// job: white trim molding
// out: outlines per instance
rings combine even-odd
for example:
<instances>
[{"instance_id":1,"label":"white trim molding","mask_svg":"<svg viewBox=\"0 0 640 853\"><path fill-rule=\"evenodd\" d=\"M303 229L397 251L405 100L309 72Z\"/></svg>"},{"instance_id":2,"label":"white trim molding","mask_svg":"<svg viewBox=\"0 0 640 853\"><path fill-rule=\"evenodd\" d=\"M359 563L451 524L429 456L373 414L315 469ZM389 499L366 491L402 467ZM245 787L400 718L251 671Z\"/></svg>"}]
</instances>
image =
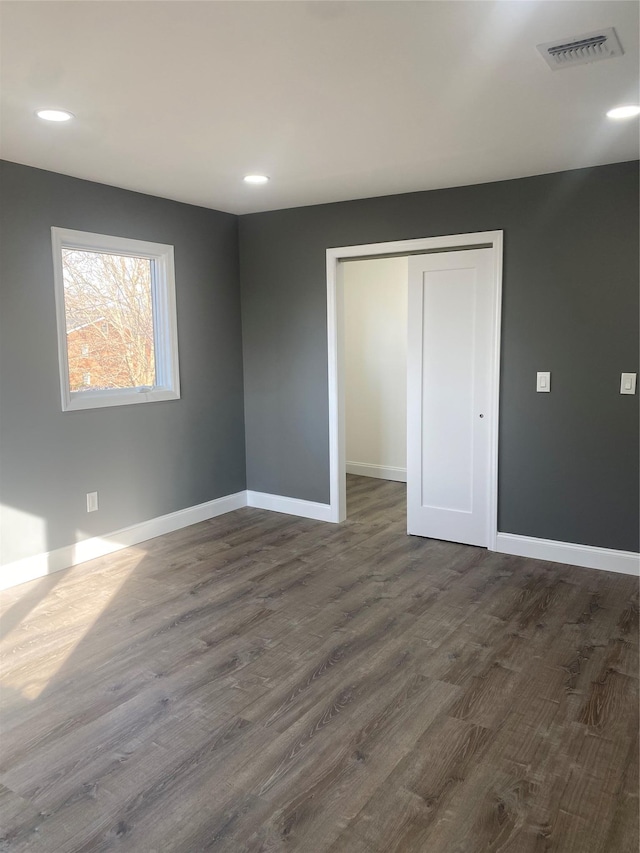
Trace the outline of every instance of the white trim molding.
<instances>
[{"instance_id":1,"label":"white trim molding","mask_svg":"<svg viewBox=\"0 0 640 853\"><path fill-rule=\"evenodd\" d=\"M334 521L329 504L320 503L288 497L247 490L247 506L306 518L328 522Z\"/></svg>"},{"instance_id":2,"label":"white trim molding","mask_svg":"<svg viewBox=\"0 0 640 853\"><path fill-rule=\"evenodd\" d=\"M239 492L130 526L102 536L85 539L76 543L0 566L0 589L6 589L63 570L177 530L248 506L326 522L335 521L332 507L328 504L257 492L248 490ZM640 572L640 554L635 553L503 533L498 533L495 551L502 553L638 576Z\"/></svg>"},{"instance_id":3,"label":"white trim molding","mask_svg":"<svg viewBox=\"0 0 640 853\"><path fill-rule=\"evenodd\" d=\"M496 308L491 373L491 439L490 479L487 484L488 504L487 544L488 550L496 550L497 519L498 459L501 317L503 260L503 230L404 240L326 249L327 302L329 441L330 469L330 521L343 522L346 517L346 449L344 363L344 287L341 262L350 259L404 255L469 248L492 248L496 293Z\"/></svg>"},{"instance_id":4,"label":"white trim molding","mask_svg":"<svg viewBox=\"0 0 640 853\"><path fill-rule=\"evenodd\" d=\"M355 475L401 482L406 482L407 475L406 468L381 465L374 465L357 462L346 462L346 473Z\"/></svg>"},{"instance_id":5,"label":"white trim molding","mask_svg":"<svg viewBox=\"0 0 640 853\"><path fill-rule=\"evenodd\" d=\"M76 543L0 566L0 590L21 584L123 549L145 541L247 506L247 495L245 490L235 494L229 495L130 526L102 536L84 539Z\"/></svg>"},{"instance_id":6,"label":"white trim molding","mask_svg":"<svg viewBox=\"0 0 640 853\"><path fill-rule=\"evenodd\" d=\"M640 554L637 553L536 538L505 533L498 533L496 548L497 552L542 560L563 563L582 567L638 576L640 572Z\"/></svg>"},{"instance_id":7,"label":"white trim molding","mask_svg":"<svg viewBox=\"0 0 640 853\"><path fill-rule=\"evenodd\" d=\"M252 491L241 491L124 528L101 536L88 538L48 552L38 554L0 566L0 590L34 580L140 543L248 506L327 522L332 521L330 505Z\"/></svg>"}]
</instances>

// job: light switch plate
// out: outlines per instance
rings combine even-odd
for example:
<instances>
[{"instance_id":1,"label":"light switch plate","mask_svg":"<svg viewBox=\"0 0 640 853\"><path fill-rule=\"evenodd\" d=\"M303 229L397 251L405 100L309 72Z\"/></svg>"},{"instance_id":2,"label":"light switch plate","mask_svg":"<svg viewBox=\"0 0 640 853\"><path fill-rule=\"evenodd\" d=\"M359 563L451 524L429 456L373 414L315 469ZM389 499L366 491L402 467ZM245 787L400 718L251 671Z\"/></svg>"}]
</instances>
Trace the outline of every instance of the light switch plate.
<instances>
[{"instance_id":1,"label":"light switch plate","mask_svg":"<svg viewBox=\"0 0 640 853\"><path fill-rule=\"evenodd\" d=\"M536 392L550 392L550 372L537 372L537 383Z\"/></svg>"},{"instance_id":2,"label":"light switch plate","mask_svg":"<svg viewBox=\"0 0 640 853\"><path fill-rule=\"evenodd\" d=\"M622 373L621 377L620 394L627 394L634 395L636 392L636 383L637 373Z\"/></svg>"}]
</instances>

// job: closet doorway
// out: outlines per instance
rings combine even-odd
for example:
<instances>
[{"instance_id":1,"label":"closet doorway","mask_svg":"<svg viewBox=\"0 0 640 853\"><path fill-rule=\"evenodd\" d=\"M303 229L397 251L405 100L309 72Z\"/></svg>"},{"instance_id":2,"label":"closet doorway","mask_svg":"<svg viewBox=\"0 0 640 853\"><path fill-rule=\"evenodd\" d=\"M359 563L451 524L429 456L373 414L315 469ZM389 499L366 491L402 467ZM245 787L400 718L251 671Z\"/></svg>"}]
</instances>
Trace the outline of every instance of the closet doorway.
<instances>
[{"instance_id":1,"label":"closet doorway","mask_svg":"<svg viewBox=\"0 0 640 853\"><path fill-rule=\"evenodd\" d=\"M327 250L331 504L333 521L346 518L346 471L390 479L407 479L407 533L495 548L497 528L497 470L500 323L502 266L502 231L471 234ZM406 417L406 458L402 453L403 413ZM401 380L403 347L406 347L406 384ZM405 291L397 278L402 269L407 269ZM405 316L406 342L402 340L402 312ZM371 286L369 301L366 295L367 270Z\"/></svg>"}]
</instances>

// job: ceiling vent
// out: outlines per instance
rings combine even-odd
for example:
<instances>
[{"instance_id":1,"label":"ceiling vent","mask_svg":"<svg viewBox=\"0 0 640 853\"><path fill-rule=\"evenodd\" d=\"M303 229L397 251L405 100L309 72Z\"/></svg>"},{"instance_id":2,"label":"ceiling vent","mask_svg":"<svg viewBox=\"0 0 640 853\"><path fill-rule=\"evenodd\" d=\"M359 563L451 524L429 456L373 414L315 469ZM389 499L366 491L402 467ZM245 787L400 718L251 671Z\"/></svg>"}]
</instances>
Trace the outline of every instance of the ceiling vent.
<instances>
[{"instance_id":1,"label":"ceiling vent","mask_svg":"<svg viewBox=\"0 0 640 853\"><path fill-rule=\"evenodd\" d=\"M607 28L569 39L541 44L536 47L552 70L556 70L572 66L590 63L609 58L621 56L624 52L621 46L614 28Z\"/></svg>"}]
</instances>

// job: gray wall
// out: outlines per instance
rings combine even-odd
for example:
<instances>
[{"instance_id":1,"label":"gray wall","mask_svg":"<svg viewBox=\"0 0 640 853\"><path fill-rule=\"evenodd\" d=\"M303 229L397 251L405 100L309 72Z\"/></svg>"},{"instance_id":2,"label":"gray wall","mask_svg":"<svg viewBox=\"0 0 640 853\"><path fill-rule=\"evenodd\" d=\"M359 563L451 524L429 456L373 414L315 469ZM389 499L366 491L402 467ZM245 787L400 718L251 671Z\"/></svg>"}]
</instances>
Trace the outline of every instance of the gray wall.
<instances>
[{"instance_id":1,"label":"gray wall","mask_svg":"<svg viewBox=\"0 0 640 853\"><path fill-rule=\"evenodd\" d=\"M42 527L46 550L64 546L81 536L97 535L245 489L245 471L241 332L237 246L237 217L8 163L2 163L0 174L1 211L0 324L0 500L6 509L2 543L2 563L42 551L27 531ZM50 228L55 226L173 244L175 248L178 329L182 400L63 413L60 402ZM99 491L100 510L87 516L86 492Z\"/></svg>"},{"instance_id":2,"label":"gray wall","mask_svg":"<svg viewBox=\"0 0 640 853\"><path fill-rule=\"evenodd\" d=\"M631 163L507 182L257 214L240 217L242 328L240 323L237 217L12 164L0 164L0 380L0 500L6 511L2 540L2 563L43 551L24 531L39 527L47 550L67 545L80 536L98 535L245 488L242 353L243 339L248 488L326 503L329 497L325 250L329 247L492 229L505 230L505 255L500 450L500 527L501 531L626 550L638 550L638 398L618 395L620 371L638 371L638 163ZM50 234L51 225L169 243L175 246L182 400L63 414L60 407ZM535 394L535 370L553 371L552 394ZM87 515L84 495L98 489L101 511Z\"/></svg>"},{"instance_id":3,"label":"gray wall","mask_svg":"<svg viewBox=\"0 0 640 853\"><path fill-rule=\"evenodd\" d=\"M499 478L499 529L504 532L626 550L638 550L638 398L618 394L621 371L638 371L638 163L628 163L512 181L248 215L240 218L240 239L248 489L322 502L329 500L325 249L331 247L503 228L505 236ZM535 394L536 370L552 371L552 394Z\"/></svg>"}]
</instances>

